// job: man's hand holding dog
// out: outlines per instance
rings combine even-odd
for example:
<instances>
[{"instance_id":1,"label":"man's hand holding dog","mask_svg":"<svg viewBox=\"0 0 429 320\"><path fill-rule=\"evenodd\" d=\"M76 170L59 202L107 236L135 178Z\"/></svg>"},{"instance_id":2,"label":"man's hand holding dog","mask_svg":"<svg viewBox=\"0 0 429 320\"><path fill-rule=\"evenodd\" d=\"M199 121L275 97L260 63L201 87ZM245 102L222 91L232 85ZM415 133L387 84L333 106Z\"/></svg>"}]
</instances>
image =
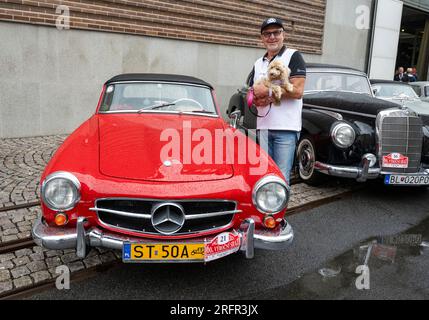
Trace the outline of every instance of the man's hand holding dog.
<instances>
[{"instance_id":1,"label":"man's hand holding dog","mask_svg":"<svg viewBox=\"0 0 429 320\"><path fill-rule=\"evenodd\" d=\"M271 103L273 102L273 98L269 96L269 90L266 86L262 85L255 85L253 86L254 94L254 103L256 107L265 107Z\"/></svg>"}]
</instances>

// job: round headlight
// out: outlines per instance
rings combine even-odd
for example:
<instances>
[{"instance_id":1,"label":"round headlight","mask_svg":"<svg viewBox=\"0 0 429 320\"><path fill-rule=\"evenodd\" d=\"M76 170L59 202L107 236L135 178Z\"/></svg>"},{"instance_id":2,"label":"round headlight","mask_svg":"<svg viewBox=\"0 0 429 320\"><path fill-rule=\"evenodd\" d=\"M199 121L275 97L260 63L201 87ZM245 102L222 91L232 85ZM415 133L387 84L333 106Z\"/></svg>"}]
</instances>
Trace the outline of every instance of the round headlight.
<instances>
[{"instance_id":1,"label":"round headlight","mask_svg":"<svg viewBox=\"0 0 429 320\"><path fill-rule=\"evenodd\" d=\"M281 178L274 176L269 176L261 179L255 186L253 192L253 202L257 209L261 212L265 214L274 214L279 212L286 208L289 198L289 189L285 182Z\"/></svg>"},{"instance_id":2,"label":"round headlight","mask_svg":"<svg viewBox=\"0 0 429 320\"><path fill-rule=\"evenodd\" d=\"M41 195L44 202L50 209L55 210L69 210L75 207L80 199L80 184L77 178L73 175L69 173L65 172L55 172L47 177L44 181L42 185Z\"/></svg>"},{"instance_id":3,"label":"round headlight","mask_svg":"<svg viewBox=\"0 0 429 320\"><path fill-rule=\"evenodd\" d=\"M347 148L351 146L354 142L356 137L355 129L354 131L353 127L346 123L339 123L334 126L333 127L331 133L332 140L337 147L342 148Z\"/></svg>"}]
</instances>

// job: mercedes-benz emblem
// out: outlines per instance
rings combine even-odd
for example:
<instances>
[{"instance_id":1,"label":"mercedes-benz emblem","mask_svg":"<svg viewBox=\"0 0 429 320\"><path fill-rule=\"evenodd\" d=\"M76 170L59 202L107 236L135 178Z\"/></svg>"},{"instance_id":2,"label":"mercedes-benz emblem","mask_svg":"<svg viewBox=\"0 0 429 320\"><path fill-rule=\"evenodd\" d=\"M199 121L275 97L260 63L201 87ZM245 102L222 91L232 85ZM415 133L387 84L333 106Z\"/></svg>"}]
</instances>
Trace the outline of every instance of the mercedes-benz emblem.
<instances>
[{"instance_id":1,"label":"mercedes-benz emblem","mask_svg":"<svg viewBox=\"0 0 429 320\"><path fill-rule=\"evenodd\" d=\"M185 222L185 215L183 207L181 205L174 203L159 203L152 208L151 213L151 221L154 228L159 232L165 235L170 235L175 233L180 230L183 226Z\"/></svg>"}]
</instances>

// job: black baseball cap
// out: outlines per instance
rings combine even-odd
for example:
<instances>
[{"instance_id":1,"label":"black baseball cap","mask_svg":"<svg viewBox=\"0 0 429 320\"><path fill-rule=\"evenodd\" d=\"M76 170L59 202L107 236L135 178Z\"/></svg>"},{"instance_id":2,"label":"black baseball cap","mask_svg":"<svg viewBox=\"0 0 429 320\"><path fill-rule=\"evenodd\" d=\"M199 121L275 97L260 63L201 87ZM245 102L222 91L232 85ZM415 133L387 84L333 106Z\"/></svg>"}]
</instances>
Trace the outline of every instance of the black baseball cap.
<instances>
[{"instance_id":1,"label":"black baseball cap","mask_svg":"<svg viewBox=\"0 0 429 320\"><path fill-rule=\"evenodd\" d=\"M261 33L267 27L271 25L277 25L281 27L284 31L283 21L282 20L278 18L270 17L263 21L262 25L261 26Z\"/></svg>"}]
</instances>

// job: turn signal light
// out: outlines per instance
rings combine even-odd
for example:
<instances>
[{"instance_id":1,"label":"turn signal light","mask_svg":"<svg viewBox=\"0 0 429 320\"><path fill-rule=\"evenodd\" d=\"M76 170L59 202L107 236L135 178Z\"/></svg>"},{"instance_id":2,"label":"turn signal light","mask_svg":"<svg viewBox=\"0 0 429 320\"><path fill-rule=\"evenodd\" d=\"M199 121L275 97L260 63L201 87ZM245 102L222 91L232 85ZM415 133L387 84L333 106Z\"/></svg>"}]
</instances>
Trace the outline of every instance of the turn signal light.
<instances>
[{"instance_id":1,"label":"turn signal light","mask_svg":"<svg viewBox=\"0 0 429 320\"><path fill-rule=\"evenodd\" d=\"M62 213L57 213L55 217L55 224L58 226L63 226L67 224L68 222L68 218L66 214Z\"/></svg>"},{"instance_id":2,"label":"turn signal light","mask_svg":"<svg viewBox=\"0 0 429 320\"><path fill-rule=\"evenodd\" d=\"M275 217L269 216L268 216L264 218L264 223L265 227L272 229L275 228L276 224L276 222L274 218Z\"/></svg>"}]
</instances>

